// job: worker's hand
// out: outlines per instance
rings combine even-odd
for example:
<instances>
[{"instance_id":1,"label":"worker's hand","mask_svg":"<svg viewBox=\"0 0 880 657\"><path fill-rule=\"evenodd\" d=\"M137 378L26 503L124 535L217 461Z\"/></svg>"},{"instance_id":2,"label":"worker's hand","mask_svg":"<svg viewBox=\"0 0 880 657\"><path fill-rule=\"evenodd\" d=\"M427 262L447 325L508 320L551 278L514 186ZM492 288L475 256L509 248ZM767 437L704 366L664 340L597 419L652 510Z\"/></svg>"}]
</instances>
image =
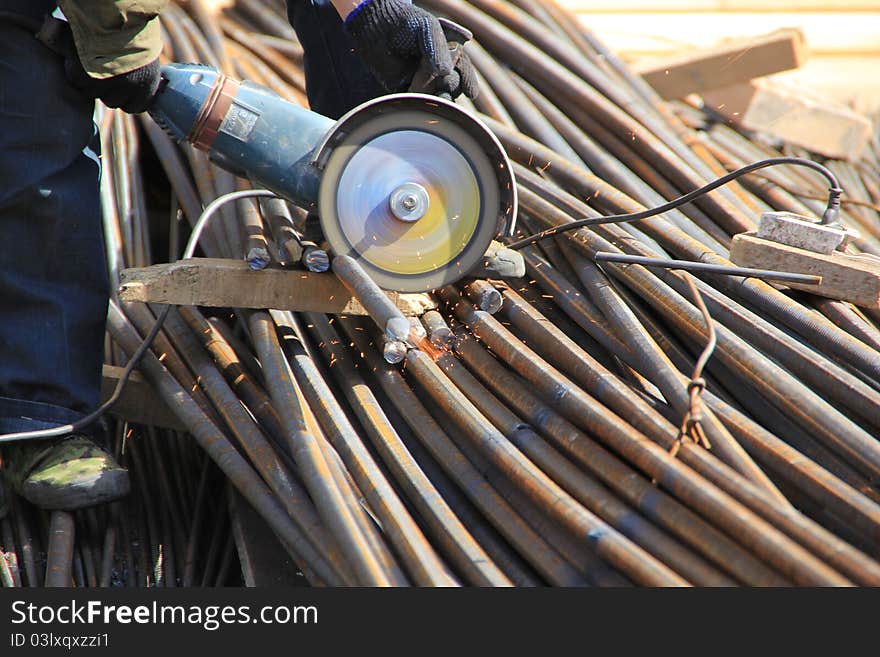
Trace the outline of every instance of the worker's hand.
<instances>
[{"instance_id":1,"label":"worker's hand","mask_svg":"<svg viewBox=\"0 0 880 657\"><path fill-rule=\"evenodd\" d=\"M423 58L428 64L432 74L436 76L435 93L448 93L454 98L462 94L474 99L478 91L472 64L464 52L454 66L442 28L436 17L404 0L365 0L345 19L345 28L358 52L381 84L390 92L402 92L407 90Z\"/></svg>"},{"instance_id":2,"label":"worker's hand","mask_svg":"<svg viewBox=\"0 0 880 657\"><path fill-rule=\"evenodd\" d=\"M101 100L110 108L119 108L128 113L140 113L147 109L156 93L160 82L160 68L158 59L129 72L104 79L96 79L86 73L76 54L65 59L65 67L68 80L85 94Z\"/></svg>"},{"instance_id":3,"label":"worker's hand","mask_svg":"<svg viewBox=\"0 0 880 657\"><path fill-rule=\"evenodd\" d=\"M88 74L80 58L69 22L49 15L43 23L36 37L47 47L63 58L66 77L70 83L84 94L92 98L100 99L110 108L120 108L127 113L138 113L146 110L156 93L160 82L160 68L158 58L140 67L122 74L104 78L93 77Z\"/></svg>"}]
</instances>

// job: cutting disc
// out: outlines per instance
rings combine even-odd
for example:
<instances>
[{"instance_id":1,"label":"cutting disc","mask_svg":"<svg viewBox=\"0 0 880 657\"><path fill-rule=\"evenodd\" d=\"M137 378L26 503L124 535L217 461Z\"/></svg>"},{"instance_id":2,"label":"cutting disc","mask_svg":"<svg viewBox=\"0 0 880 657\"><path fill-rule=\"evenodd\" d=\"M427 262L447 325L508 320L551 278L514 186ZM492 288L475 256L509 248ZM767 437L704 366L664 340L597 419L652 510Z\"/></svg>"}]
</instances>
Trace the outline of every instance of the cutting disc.
<instances>
[{"instance_id":1,"label":"cutting disc","mask_svg":"<svg viewBox=\"0 0 880 657\"><path fill-rule=\"evenodd\" d=\"M324 235L334 253L354 256L381 288L406 292L427 291L456 281L478 264L498 230L501 201L497 163L491 159L482 145L452 117L439 115L428 107L375 114L355 127L334 146L324 169L319 196L319 211Z\"/></svg>"}]
</instances>

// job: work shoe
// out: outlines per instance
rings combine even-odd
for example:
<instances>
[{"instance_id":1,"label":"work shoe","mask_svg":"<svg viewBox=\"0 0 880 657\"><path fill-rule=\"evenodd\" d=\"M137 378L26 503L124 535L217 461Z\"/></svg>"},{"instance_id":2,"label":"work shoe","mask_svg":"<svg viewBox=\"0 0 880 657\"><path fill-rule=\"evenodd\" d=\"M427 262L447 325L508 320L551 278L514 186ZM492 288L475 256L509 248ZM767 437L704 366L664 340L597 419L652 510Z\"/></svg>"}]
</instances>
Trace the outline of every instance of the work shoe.
<instances>
[{"instance_id":1,"label":"work shoe","mask_svg":"<svg viewBox=\"0 0 880 657\"><path fill-rule=\"evenodd\" d=\"M118 465L113 457L86 435L74 434L59 441L21 441L4 446L4 474L9 483L18 494L36 506L51 510L72 510L112 501L129 494L130 486L128 472Z\"/></svg>"}]
</instances>

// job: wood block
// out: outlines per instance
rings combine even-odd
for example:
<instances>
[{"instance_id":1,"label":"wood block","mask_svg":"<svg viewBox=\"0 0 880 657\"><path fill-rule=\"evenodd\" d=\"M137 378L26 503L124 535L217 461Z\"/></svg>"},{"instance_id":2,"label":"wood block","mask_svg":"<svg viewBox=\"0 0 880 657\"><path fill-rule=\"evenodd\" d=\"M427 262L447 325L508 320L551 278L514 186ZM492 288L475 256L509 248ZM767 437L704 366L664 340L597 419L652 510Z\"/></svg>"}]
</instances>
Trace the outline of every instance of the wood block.
<instances>
[{"instance_id":1,"label":"wood block","mask_svg":"<svg viewBox=\"0 0 880 657\"><path fill-rule=\"evenodd\" d=\"M672 100L694 93L698 93L749 81L754 78L800 67L806 59L806 48L802 31L794 28L785 28L763 36L728 40L712 48L697 49L659 59L637 63L634 68L663 98Z\"/></svg>"},{"instance_id":2,"label":"wood block","mask_svg":"<svg viewBox=\"0 0 880 657\"><path fill-rule=\"evenodd\" d=\"M169 408L154 390L149 382L135 370L131 375L118 400L110 410L111 414L133 423L155 426L181 431L185 431L185 426ZM105 364L103 368L102 389L102 403L110 398L122 374L124 368Z\"/></svg>"},{"instance_id":3,"label":"wood block","mask_svg":"<svg viewBox=\"0 0 880 657\"><path fill-rule=\"evenodd\" d=\"M790 287L827 297L846 301L868 308L880 309L880 258L864 255L855 255L836 252L830 255L820 254L759 238L752 233L743 233L733 237L730 255L731 261L740 266L816 275L823 277L820 285L785 283Z\"/></svg>"},{"instance_id":4,"label":"wood block","mask_svg":"<svg viewBox=\"0 0 880 657\"><path fill-rule=\"evenodd\" d=\"M195 258L171 263L121 271L120 300L196 306L269 309L318 312L332 314L363 315L367 314L361 303L349 293L335 275L328 273L315 273L303 270L286 270L274 265L260 271L251 271L243 260L200 258ZM436 308L436 304L426 294L410 294L387 292L389 297L405 315L417 316L428 310Z\"/></svg>"},{"instance_id":5,"label":"wood block","mask_svg":"<svg viewBox=\"0 0 880 657\"><path fill-rule=\"evenodd\" d=\"M766 80L754 80L750 82L704 93L703 98L708 106L722 115L747 129L761 132L828 157L853 161L858 160L870 140L872 129L871 123L867 118L833 102L829 99L811 98L800 90L787 88L779 84L772 84Z\"/></svg>"}]
</instances>

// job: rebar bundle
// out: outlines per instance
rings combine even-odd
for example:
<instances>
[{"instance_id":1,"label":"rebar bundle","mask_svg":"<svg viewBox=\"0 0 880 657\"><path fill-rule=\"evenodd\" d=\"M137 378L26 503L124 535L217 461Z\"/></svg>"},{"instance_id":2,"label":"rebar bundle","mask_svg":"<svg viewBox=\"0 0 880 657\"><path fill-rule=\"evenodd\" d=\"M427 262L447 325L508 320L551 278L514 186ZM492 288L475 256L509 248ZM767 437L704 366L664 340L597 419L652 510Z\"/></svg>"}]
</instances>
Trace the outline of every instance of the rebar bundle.
<instances>
[{"instance_id":1,"label":"rebar bundle","mask_svg":"<svg viewBox=\"0 0 880 657\"><path fill-rule=\"evenodd\" d=\"M384 335L370 319L272 310L174 308L139 369L179 420L178 430L111 420L116 455L132 472L132 495L112 505L53 519L18 500L0 524L0 580L6 586L74 583L78 586L212 586L242 584L230 505L243 500L261 518L311 586L587 586L880 585L880 314L752 278L595 260L596 252L681 259L728 266L730 240L769 209L822 215L824 182L810 170L776 167L741 179L677 210L637 222L584 227L525 247L526 279L465 280L434 292L440 308L421 317L413 347L400 342L400 365L383 359ZM554 0L424 0L423 7L468 26L476 36L468 48L482 81L472 108L492 128L516 165L521 236L584 218L639 211L661 204L751 161L779 155L812 155L726 124L694 102L667 103ZM204 154L172 140L149 119L104 110L100 127L105 151L102 190L109 275L118 284L120 269L179 259L188 231L208 202L249 184L210 163ZM170 7L162 18L168 60L209 63L306 105L302 53L280 0L239 0L220 12L190 0ZM200 241L202 255L303 265L302 212L283 203L244 199L223 207ZM826 161L846 190L841 220L859 231L857 251L880 256L880 147L876 142L857 162ZM137 348L161 309L111 300L106 362L121 365Z\"/></svg>"}]
</instances>

